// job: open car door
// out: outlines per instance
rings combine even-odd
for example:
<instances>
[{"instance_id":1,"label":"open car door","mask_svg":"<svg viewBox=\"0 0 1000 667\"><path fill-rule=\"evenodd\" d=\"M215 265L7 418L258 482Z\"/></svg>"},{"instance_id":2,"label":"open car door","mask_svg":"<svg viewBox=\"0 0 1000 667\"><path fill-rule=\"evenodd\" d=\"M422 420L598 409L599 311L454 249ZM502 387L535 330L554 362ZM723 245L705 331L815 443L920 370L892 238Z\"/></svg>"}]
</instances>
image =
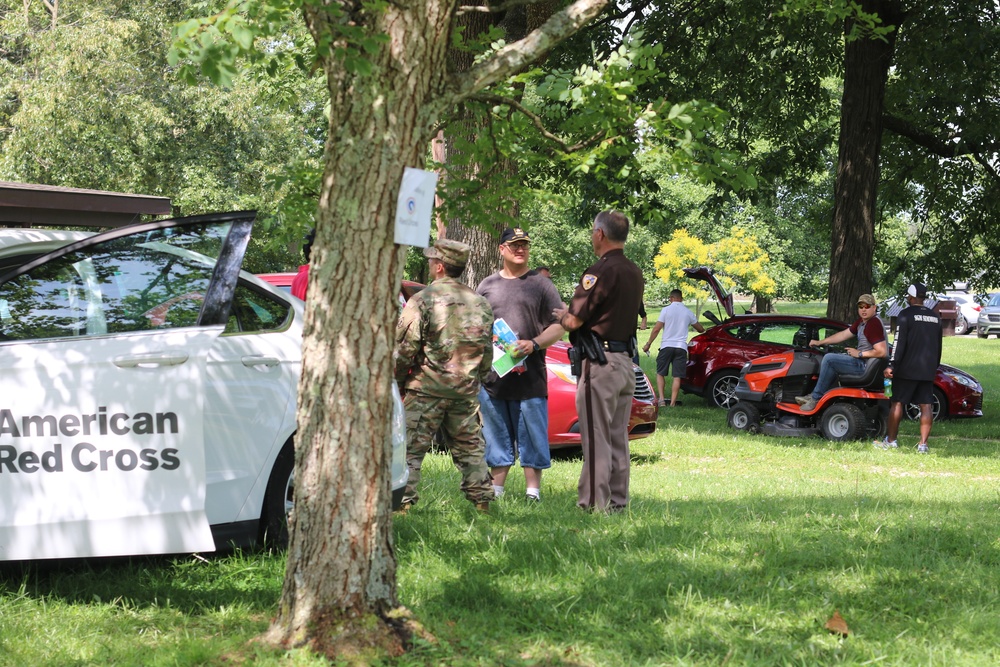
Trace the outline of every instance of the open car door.
<instances>
[{"instance_id":1,"label":"open car door","mask_svg":"<svg viewBox=\"0 0 1000 667\"><path fill-rule=\"evenodd\" d=\"M245 212L155 222L117 229L62 247L0 277L0 560L11 560L211 551L215 548L205 512L204 375L208 350L224 328L255 214Z\"/></svg>"}]
</instances>

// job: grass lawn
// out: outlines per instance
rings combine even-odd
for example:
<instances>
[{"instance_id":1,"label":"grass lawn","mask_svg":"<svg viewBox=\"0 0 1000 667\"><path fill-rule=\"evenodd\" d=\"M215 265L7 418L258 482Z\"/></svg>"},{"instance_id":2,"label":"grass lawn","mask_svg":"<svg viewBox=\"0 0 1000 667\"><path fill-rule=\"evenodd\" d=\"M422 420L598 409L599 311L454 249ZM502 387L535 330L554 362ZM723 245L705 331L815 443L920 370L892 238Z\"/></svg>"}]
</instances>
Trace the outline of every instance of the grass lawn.
<instances>
[{"instance_id":1,"label":"grass lawn","mask_svg":"<svg viewBox=\"0 0 1000 667\"><path fill-rule=\"evenodd\" d=\"M1000 546L996 517L1000 503L1000 339L946 338L944 359L974 374L986 387L985 418L935 424L929 456L915 455L916 424L903 424L900 451L878 451L868 444L738 434L725 426L725 414L688 395L683 407L662 411L655 436L633 443L632 501L626 514L608 517L583 514L574 507L580 462L573 454L559 456L545 476L541 505L523 503L523 475L512 471L506 495L488 516L478 516L458 492L458 477L447 456L428 456L420 506L395 520L399 597L436 639L385 665L617 666L622 665L983 665L1000 663ZM323 665L327 662L300 650L288 655L267 653L246 643L266 627L280 592L284 555L263 553L208 558L156 559L5 569L0 574L0 665ZM846 639L829 633L823 626L836 609L852 631Z\"/></svg>"}]
</instances>

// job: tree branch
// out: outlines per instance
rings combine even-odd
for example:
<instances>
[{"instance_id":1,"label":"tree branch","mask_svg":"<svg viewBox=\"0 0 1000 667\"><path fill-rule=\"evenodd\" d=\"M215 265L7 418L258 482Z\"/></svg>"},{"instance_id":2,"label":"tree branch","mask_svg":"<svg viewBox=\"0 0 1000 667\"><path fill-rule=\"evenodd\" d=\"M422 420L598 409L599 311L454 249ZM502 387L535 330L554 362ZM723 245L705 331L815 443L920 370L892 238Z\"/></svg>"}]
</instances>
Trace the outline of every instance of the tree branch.
<instances>
[{"instance_id":1,"label":"tree branch","mask_svg":"<svg viewBox=\"0 0 1000 667\"><path fill-rule=\"evenodd\" d=\"M455 77L446 89L447 105L452 106L481 90L519 71L539 59L560 42L573 34L603 11L609 0L577 0L552 16L540 27L521 39L500 49L490 57Z\"/></svg>"},{"instance_id":2,"label":"tree branch","mask_svg":"<svg viewBox=\"0 0 1000 667\"><path fill-rule=\"evenodd\" d=\"M889 114L883 114L883 122L884 128L896 134L907 138L941 157L950 158L966 155L974 155L1000 148L1000 142L992 142L980 144L970 144L961 140L959 134L952 133L944 137L937 136L918 127L914 123ZM959 141L954 141L957 137Z\"/></svg>"},{"instance_id":3,"label":"tree branch","mask_svg":"<svg viewBox=\"0 0 1000 667\"><path fill-rule=\"evenodd\" d=\"M528 117L541 135L558 146L563 153L572 153L595 144L605 138L606 132L600 131L589 138L575 144L568 144L559 137L551 132L545 127L543 119L514 99L492 94L480 93L469 97L468 99L491 104L501 104L509 106Z\"/></svg>"}]
</instances>

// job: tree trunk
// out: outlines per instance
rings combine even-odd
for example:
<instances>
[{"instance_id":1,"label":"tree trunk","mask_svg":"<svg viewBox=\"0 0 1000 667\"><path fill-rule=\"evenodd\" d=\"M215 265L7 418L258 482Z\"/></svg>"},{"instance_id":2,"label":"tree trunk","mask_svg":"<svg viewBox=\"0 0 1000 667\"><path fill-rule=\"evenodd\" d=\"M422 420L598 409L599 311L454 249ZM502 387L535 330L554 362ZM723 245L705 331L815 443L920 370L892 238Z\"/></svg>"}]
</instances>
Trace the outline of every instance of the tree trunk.
<instances>
[{"instance_id":1,"label":"tree trunk","mask_svg":"<svg viewBox=\"0 0 1000 667\"><path fill-rule=\"evenodd\" d=\"M882 116L888 71L892 61L897 32L893 30L885 41L861 37L847 42L845 50L845 72L839 141L839 153L835 184L831 248L830 280L827 316L842 321L853 321L856 317L855 303L858 296L872 291L872 272L882 129ZM877 12L886 25L898 25L902 14L899 0L863 0L863 9L867 12ZM852 27L848 21L847 32Z\"/></svg>"},{"instance_id":2,"label":"tree trunk","mask_svg":"<svg viewBox=\"0 0 1000 667\"><path fill-rule=\"evenodd\" d=\"M449 72L446 58L456 0L440 2L395 2L376 9L340 6L349 16L330 11L324 3L305 3L306 22L317 45L334 43L318 53L326 74L331 111L307 298L296 440L295 497L285 578L277 614L262 641L281 647L305 646L341 661L370 663L376 656L401 653L407 635L398 619L390 502L392 356L404 251L392 241L396 200L405 166L422 167L437 119L474 92L526 66L601 12L607 0L576 0L522 42L508 45L459 76ZM357 46L357 33L389 38L368 58L372 73L349 67L337 54ZM354 41L342 40L345 25Z\"/></svg>"},{"instance_id":3,"label":"tree trunk","mask_svg":"<svg viewBox=\"0 0 1000 667\"><path fill-rule=\"evenodd\" d=\"M492 219L465 219L460 215L447 220L448 238L468 243L471 250L463 281L474 289L486 278L500 268L500 256L498 248L499 235L508 224L502 221L507 217L516 219L520 217L519 201L502 200L501 210L496 211L499 221ZM474 114L466 113L465 117L450 124L443 137L443 161L447 166L447 171L461 179L476 180L480 173L501 174L502 180L516 176L518 166L511 160L500 156L488 169L477 163L462 164L461 156L455 154L455 143L448 139L458 132L466 142L474 142L480 133L488 131L488 124ZM464 30L464 34L471 36L479 35L494 27L501 27L507 42L512 42L523 38L527 32L524 21L525 11L523 7L514 7L501 15L479 12L465 14L456 21ZM466 49L452 49L449 54L451 67L458 72L467 71L474 63L474 54ZM484 178L479 184L484 190L490 190L494 179Z\"/></svg>"},{"instance_id":4,"label":"tree trunk","mask_svg":"<svg viewBox=\"0 0 1000 667\"><path fill-rule=\"evenodd\" d=\"M390 496L392 355L395 344L395 321L404 254L393 242L395 202L405 166L422 167L438 109L433 100L441 88L452 3L389 4L374 29L389 36L390 45L371 58L376 72L370 76L352 75L333 56L322 58L332 102L315 244L312 253L305 324L295 471L296 487L286 574L278 613L265 640L284 647L307 645L328 656L351 660L372 653L400 654L404 644L389 615L397 605ZM330 32L329 15L307 4L307 22L317 41Z\"/></svg>"}]
</instances>

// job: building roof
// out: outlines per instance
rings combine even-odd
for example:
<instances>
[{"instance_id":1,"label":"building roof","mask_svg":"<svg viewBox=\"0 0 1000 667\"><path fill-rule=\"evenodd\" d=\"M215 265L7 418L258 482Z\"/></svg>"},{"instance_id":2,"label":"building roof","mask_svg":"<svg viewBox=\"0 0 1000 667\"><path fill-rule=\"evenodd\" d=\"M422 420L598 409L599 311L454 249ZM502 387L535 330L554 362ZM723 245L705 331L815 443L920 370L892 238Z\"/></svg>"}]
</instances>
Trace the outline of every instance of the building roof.
<instances>
[{"instance_id":1,"label":"building roof","mask_svg":"<svg viewBox=\"0 0 1000 667\"><path fill-rule=\"evenodd\" d=\"M96 227L117 227L139 221L142 216L158 216L171 214L171 199L162 197L34 184L0 181L0 227L52 226L63 227L89 226Z\"/></svg>"}]
</instances>

